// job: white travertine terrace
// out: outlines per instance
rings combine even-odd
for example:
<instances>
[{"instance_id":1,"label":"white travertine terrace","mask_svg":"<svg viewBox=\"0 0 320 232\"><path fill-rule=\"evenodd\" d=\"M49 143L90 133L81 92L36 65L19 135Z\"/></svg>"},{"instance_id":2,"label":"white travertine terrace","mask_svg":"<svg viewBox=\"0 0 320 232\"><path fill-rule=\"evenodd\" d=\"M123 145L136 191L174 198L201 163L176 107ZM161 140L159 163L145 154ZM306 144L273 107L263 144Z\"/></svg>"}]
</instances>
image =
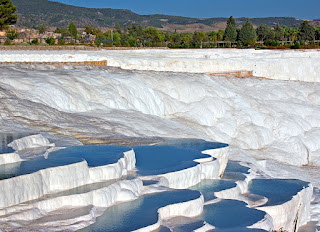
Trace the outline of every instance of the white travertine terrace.
<instances>
[{"instance_id":1,"label":"white travertine terrace","mask_svg":"<svg viewBox=\"0 0 320 232\"><path fill-rule=\"evenodd\" d=\"M119 67L123 69L130 69L154 71L202 73L214 73L246 70L253 71L255 76L281 80L295 80L315 82L320 82L320 67L316 64L320 63L320 58L319 51L315 50L299 51L283 51L261 50L247 49L243 50L231 49L222 49L180 50L126 50L122 51L118 50L96 51L52 51L48 52L42 51L4 51L0 53L0 62L71 62L100 61L107 60L108 66Z\"/></svg>"},{"instance_id":2,"label":"white travertine terrace","mask_svg":"<svg viewBox=\"0 0 320 232\"><path fill-rule=\"evenodd\" d=\"M120 159L117 163L103 166L89 168L87 162L85 161L73 164L44 169L30 174L15 177L3 180L0 181L0 189L2 189L0 196L0 209L28 201L34 200L42 197L45 195L63 191L75 188L81 186L102 181L105 181L119 178L127 174L128 171L132 170L135 166L135 154L133 150L124 153L124 157Z\"/></svg>"},{"instance_id":3,"label":"white travertine terrace","mask_svg":"<svg viewBox=\"0 0 320 232\"><path fill-rule=\"evenodd\" d=\"M8 146L13 148L16 151L18 151L30 148L45 147L54 147L55 145L54 143L50 143L49 140L40 134L36 134L38 135L32 135L28 136L18 139L15 140L9 144L8 145Z\"/></svg>"},{"instance_id":4,"label":"white travertine terrace","mask_svg":"<svg viewBox=\"0 0 320 232\"><path fill-rule=\"evenodd\" d=\"M183 189L188 188L197 184L201 182L201 180L208 179L219 179L223 174L227 164L228 160L228 147L225 148L208 150L202 152L211 155L211 158L197 159L196 161L200 163L193 167L182 170L174 172L159 175L160 178L164 178L163 182L167 184L167 187L178 189Z\"/></svg>"},{"instance_id":5,"label":"white travertine terrace","mask_svg":"<svg viewBox=\"0 0 320 232\"><path fill-rule=\"evenodd\" d=\"M14 221L16 229L22 228L25 220L33 221L56 212L63 211L67 206L76 209L81 207L92 206L98 208L107 208L117 203L134 200L143 194L142 189L143 189L142 182L139 178L123 181L116 181L115 179L122 177L135 168L136 160L134 150L124 152L124 157L114 164L89 168L86 161L78 163L41 170L35 173L20 176L0 181L0 187L6 189L0 193L0 221L4 228L12 228L11 222ZM200 179L196 178L196 182L190 183L188 175L180 175L184 170L171 173L172 176L179 177L171 180L173 187L178 186L182 182L185 188L201 182L201 177L210 178L217 178L223 174L227 161L227 148L223 148L222 151L216 150L211 150L205 151L213 156L217 153L217 159L203 159L196 169L192 170L193 174L200 177ZM198 216L202 213L204 202L203 197L201 194L197 199L181 203L170 205L158 209L159 219L156 224L137 230L138 231L151 231L158 228L164 220L177 216L193 217ZM94 223L96 217L100 216L104 210L96 210L92 209L89 214L74 218L55 222L51 221L42 224L43 228L46 228L50 231L70 230L77 230ZM85 193L54 197L47 199L41 199L44 195L53 194L89 184L108 180L115 180L116 182L105 187ZM29 225L29 229L36 228L36 225ZM17 194L11 194L13 190ZM30 201L32 203L24 203Z\"/></svg>"},{"instance_id":6,"label":"white travertine terrace","mask_svg":"<svg viewBox=\"0 0 320 232\"><path fill-rule=\"evenodd\" d=\"M312 185L307 186L309 187L303 189L294 196L291 200L284 203L280 205L270 206L265 206L257 207L257 209L267 212L273 219L273 223L275 228L279 228L283 227L286 231L297 231L299 227L307 223L310 219L310 203L312 200L313 189Z\"/></svg>"},{"instance_id":7,"label":"white travertine terrace","mask_svg":"<svg viewBox=\"0 0 320 232\"><path fill-rule=\"evenodd\" d=\"M73 69L58 67L37 66L33 68L24 67L6 67L2 68L0 83L3 89L0 112L0 124L6 129L6 125L17 124L32 125L35 120L41 123L45 128L52 127L67 134L72 130L78 133L84 133L88 136L111 134L138 137L158 136L163 137L191 137L223 142L244 150L253 157L260 159L270 159L297 166L310 165L319 166L320 146L318 139L320 135L320 118L319 114L320 106L319 83L287 81L226 78L200 74L148 72L98 69L89 70L80 67ZM86 127L79 126L79 121L84 123ZM304 52L312 57L315 53ZM287 59L284 51L282 59ZM22 122L20 117L22 113L24 117ZM153 62L158 62L154 57Z\"/></svg>"},{"instance_id":8,"label":"white travertine terrace","mask_svg":"<svg viewBox=\"0 0 320 232\"><path fill-rule=\"evenodd\" d=\"M23 161L20 156L19 154L15 153L6 153L4 154L0 154L0 165L11 164L11 163L15 163Z\"/></svg>"},{"instance_id":9,"label":"white travertine terrace","mask_svg":"<svg viewBox=\"0 0 320 232\"><path fill-rule=\"evenodd\" d=\"M245 154L258 159L256 170L248 175L246 181L237 181L237 187L216 193L217 198L236 199L248 202L250 207L256 207L255 202L251 205L243 195L248 189L248 183L257 173L268 172L267 168L272 168L271 176L275 177L288 176L318 183L317 176L312 176L306 171L311 165L316 174L320 164L320 65L320 52L315 50L305 51L281 51L218 49L202 50L149 50L127 51L65 51L53 52L19 51L1 52L0 62L75 62L108 60L108 66L118 67L124 70L100 68L87 68L67 66L57 67L38 65L1 65L0 82L0 128L5 131L14 130L34 129L34 121L40 124L36 126L44 131L50 128L55 128L57 132L71 136L79 133L88 137L117 136L147 137L152 136L180 138L198 138L227 143L239 150L239 154L234 152L233 158ZM119 178L134 168L134 157L130 156L109 167L89 168L85 162L40 171L36 173L0 181L0 189L4 189L4 197L0 195L0 207L10 207L15 204L38 198L44 195L107 179ZM258 208L268 213L264 220L252 226L256 228L270 229L271 220L275 229L283 228L291 231L310 220L310 205L312 194L311 184L283 205ZM227 157L222 149L214 154L215 160L200 160L197 166L181 171L161 175L161 184L174 188L185 188L198 183L203 179L221 177L227 162ZM226 78L208 73L252 70L255 76L269 78L274 80ZM78 229L89 225L99 213L93 210L92 214L64 222L69 229L76 220ZM11 163L20 159L16 153L0 155L0 164ZM28 140L15 145L18 150L48 143ZM120 195L127 200L133 199L135 195L124 190ZM15 190L13 186L24 189L14 197L11 193ZM202 206L194 201L193 205L198 213ZM315 203L312 210L316 213L320 207ZM172 209L168 214L176 215L177 209ZM159 210L160 217L166 217L165 213ZM301 168L297 173L291 165ZM269 164L273 160L282 162ZM58 175L58 170L66 174ZM204 152L211 155L211 151ZM65 186L58 185L63 182Z\"/></svg>"},{"instance_id":10,"label":"white travertine terrace","mask_svg":"<svg viewBox=\"0 0 320 232\"><path fill-rule=\"evenodd\" d=\"M170 205L163 207L158 210L159 218L157 223L137 230L133 230L136 232L150 232L155 230L159 228L163 221L168 219L171 218L180 216L189 217L194 217L198 216L202 213L203 209L203 204L204 202L202 194L200 197L194 200L189 201Z\"/></svg>"}]
</instances>

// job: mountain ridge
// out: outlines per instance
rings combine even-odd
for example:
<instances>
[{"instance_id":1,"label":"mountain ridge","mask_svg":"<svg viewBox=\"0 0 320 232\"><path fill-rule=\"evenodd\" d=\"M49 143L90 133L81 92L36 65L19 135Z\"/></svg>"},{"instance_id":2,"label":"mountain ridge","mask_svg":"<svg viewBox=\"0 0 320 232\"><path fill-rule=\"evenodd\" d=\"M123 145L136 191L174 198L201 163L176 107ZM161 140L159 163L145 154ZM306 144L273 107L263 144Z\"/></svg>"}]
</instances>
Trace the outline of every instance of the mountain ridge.
<instances>
[{"instance_id":1,"label":"mountain ridge","mask_svg":"<svg viewBox=\"0 0 320 232\"><path fill-rule=\"evenodd\" d=\"M60 26L58 27L66 26L71 22L75 23L77 27L83 27L87 25L98 27L103 27L110 28L118 24L122 27L128 26L132 23L140 24L144 26L151 26L168 31L172 31L176 30L181 32L194 31L209 31L221 29L224 29L228 18L218 17L220 18L195 18L179 16L174 16L161 14L145 15L138 14L126 9L96 8L89 8L74 6L47 0L13 0L13 4L17 6L18 21L17 25L26 27L35 28L42 24L53 27ZM254 25L265 24L269 26L274 26L277 24L288 26L298 26L303 20L290 17L278 17L256 18L246 18L236 18L236 22L238 26L242 25L247 19L250 19Z\"/></svg>"}]
</instances>

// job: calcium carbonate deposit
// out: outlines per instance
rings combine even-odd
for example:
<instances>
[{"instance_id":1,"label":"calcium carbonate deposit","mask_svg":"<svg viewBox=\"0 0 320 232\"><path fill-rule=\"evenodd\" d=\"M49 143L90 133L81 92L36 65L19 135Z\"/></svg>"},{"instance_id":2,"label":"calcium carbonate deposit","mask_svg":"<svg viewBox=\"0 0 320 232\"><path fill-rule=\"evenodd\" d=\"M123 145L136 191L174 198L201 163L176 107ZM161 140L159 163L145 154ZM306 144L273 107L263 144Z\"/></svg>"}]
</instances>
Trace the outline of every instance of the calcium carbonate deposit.
<instances>
[{"instance_id":1,"label":"calcium carbonate deposit","mask_svg":"<svg viewBox=\"0 0 320 232\"><path fill-rule=\"evenodd\" d=\"M0 231L192 231L263 232L282 229L289 232L314 232L320 229L320 82L320 52L316 50L285 51L219 49L190 50L58 51L1 51L0 56L0 131L1 144L0 165ZM71 62L106 61L108 66L72 66ZM253 77L244 78L230 77L229 72L252 71ZM114 144L101 146L97 145L82 146L82 144ZM51 65L56 62L61 65Z\"/></svg>"}]
</instances>

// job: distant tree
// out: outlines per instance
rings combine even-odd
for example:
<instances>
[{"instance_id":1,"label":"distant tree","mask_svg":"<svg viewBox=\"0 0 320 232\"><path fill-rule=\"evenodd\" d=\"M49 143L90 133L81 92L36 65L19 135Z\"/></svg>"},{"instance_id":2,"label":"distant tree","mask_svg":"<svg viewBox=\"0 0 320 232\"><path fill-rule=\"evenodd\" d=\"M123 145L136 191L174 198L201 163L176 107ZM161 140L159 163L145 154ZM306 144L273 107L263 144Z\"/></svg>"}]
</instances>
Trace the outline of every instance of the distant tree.
<instances>
[{"instance_id":1,"label":"distant tree","mask_svg":"<svg viewBox=\"0 0 320 232\"><path fill-rule=\"evenodd\" d=\"M246 21L242 27L239 32L239 39L244 45L248 45L254 43L256 35L256 33L252 23L248 20L249 21Z\"/></svg>"},{"instance_id":2,"label":"distant tree","mask_svg":"<svg viewBox=\"0 0 320 232\"><path fill-rule=\"evenodd\" d=\"M139 24L137 31L137 36L142 36L143 34L143 28L141 24Z\"/></svg>"},{"instance_id":3,"label":"distant tree","mask_svg":"<svg viewBox=\"0 0 320 232\"><path fill-rule=\"evenodd\" d=\"M114 32L113 35L113 39L115 47L116 46L121 46L121 37L119 33L118 32Z\"/></svg>"},{"instance_id":4,"label":"distant tree","mask_svg":"<svg viewBox=\"0 0 320 232\"><path fill-rule=\"evenodd\" d=\"M237 32L235 19L234 19L231 15L229 19L228 19L226 28L224 33L223 38L226 41L236 41L237 37Z\"/></svg>"},{"instance_id":5,"label":"distant tree","mask_svg":"<svg viewBox=\"0 0 320 232\"><path fill-rule=\"evenodd\" d=\"M19 33L14 29L9 29L8 31L7 29L6 36L9 40L13 40L17 38L18 38Z\"/></svg>"},{"instance_id":6,"label":"distant tree","mask_svg":"<svg viewBox=\"0 0 320 232\"><path fill-rule=\"evenodd\" d=\"M165 41L168 41L166 42L170 41L170 33L167 31L165 34Z\"/></svg>"},{"instance_id":7,"label":"distant tree","mask_svg":"<svg viewBox=\"0 0 320 232\"><path fill-rule=\"evenodd\" d=\"M285 38L291 41L295 41L297 39L299 31L299 28L295 27L291 27L283 26L284 34L284 38Z\"/></svg>"},{"instance_id":8,"label":"distant tree","mask_svg":"<svg viewBox=\"0 0 320 232\"><path fill-rule=\"evenodd\" d=\"M100 38L96 38L95 41L95 45L98 47L100 47L102 43L102 40Z\"/></svg>"},{"instance_id":9,"label":"distant tree","mask_svg":"<svg viewBox=\"0 0 320 232\"><path fill-rule=\"evenodd\" d=\"M121 28L119 24L116 24L114 29L116 29L114 30L120 34L121 34Z\"/></svg>"},{"instance_id":10,"label":"distant tree","mask_svg":"<svg viewBox=\"0 0 320 232\"><path fill-rule=\"evenodd\" d=\"M40 27L38 29L39 33L42 34L46 31L46 28L44 24L40 25Z\"/></svg>"},{"instance_id":11,"label":"distant tree","mask_svg":"<svg viewBox=\"0 0 320 232\"><path fill-rule=\"evenodd\" d=\"M128 44L132 47L136 47L137 43L136 37L135 39L133 36L129 36L128 39Z\"/></svg>"},{"instance_id":12,"label":"distant tree","mask_svg":"<svg viewBox=\"0 0 320 232\"><path fill-rule=\"evenodd\" d=\"M7 29L9 25L12 25L16 23L17 21L17 16L18 15L14 14L16 10L16 6L13 5L11 0L0 0L0 30Z\"/></svg>"},{"instance_id":13,"label":"distant tree","mask_svg":"<svg viewBox=\"0 0 320 232\"><path fill-rule=\"evenodd\" d=\"M203 45L202 44L206 36L207 35L203 32L198 32L197 34L200 42L201 44L200 48L201 46L201 49Z\"/></svg>"},{"instance_id":14,"label":"distant tree","mask_svg":"<svg viewBox=\"0 0 320 232\"><path fill-rule=\"evenodd\" d=\"M217 41L217 35L218 33L214 31L213 31L209 33L208 36L209 41Z\"/></svg>"},{"instance_id":15,"label":"distant tree","mask_svg":"<svg viewBox=\"0 0 320 232\"><path fill-rule=\"evenodd\" d=\"M138 28L133 22L129 28L128 27L128 32L130 36L137 37L138 33L137 34Z\"/></svg>"},{"instance_id":16,"label":"distant tree","mask_svg":"<svg viewBox=\"0 0 320 232\"><path fill-rule=\"evenodd\" d=\"M127 47L129 46L128 39L129 39L129 35L125 33L121 33L120 36L121 45Z\"/></svg>"},{"instance_id":17,"label":"distant tree","mask_svg":"<svg viewBox=\"0 0 320 232\"><path fill-rule=\"evenodd\" d=\"M284 37L284 29L278 24L277 24L274 30L275 36L275 40L282 41Z\"/></svg>"},{"instance_id":18,"label":"distant tree","mask_svg":"<svg viewBox=\"0 0 320 232\"><path fill-rule=\"evenodd\" d=\"M64 39L66 37L70 37L72 36L68 28L60 27L62 28L57 27L55 31L55 33L59 33L61 34L61 38Z\"/></svg>"},{"instance_id":19,"label":"distant tree","mask_svg":"<svg viewBox=\"0 0 320 232\"><path fill-rule=\"evenodd\" d=\"M183 42L185 46L189 48L190 44L190 43L192 40L192 34L188 33L185 33L182 38L183 38Z\"/></svg>"},{"instance_id":20,"label":"distant tree","mask_svg":"<svg viewBox=\"0 0 320 232\"><path fill-rule=\"evenodd\" d=\"M264 24L262 25L260 25L256 30L256 34L258 38L258 40L262 41L269 40L274 40L275 35L274 34L274 33L271 28Z\"/></svg>"},{"instance_id":21,"label":"distant tree","mask_svg":"<svg viewBox=\"0 0 320 232\"><path fill-rule=\"evenodd\" d=\"M77 37L77 33L78 35L77 29L74 23L72 21L69 25L69 29L68 27L70 33L71 33L72 36L75 40Z\"/></svg>"},{"instance_id":22,"label":"distant tree","mask_svg":"<svg viewBox=\"0 0 320 232\"><path fill-rule=\"evenodd\" d=\"M217 34L217 37L218 41L222 41L223 40L224 30L220 29Z\"/></svg>"},{"instance_id":23,"label":"distant tree","mask_svg":"<svg viewBox=\"0 0 320 232\"><path fill-rule=\"evenodd\" d=\"M177 47L176 46L180 39L180 34L175 31L175 32L170 35L170 41L173 47ZM196 35L196 31L193 36L192 42L193 42L194 45L196 42L197 37Z\"/></svg>"},{"instance_id":24,"label":"distant tree","mask_svg":"<svg viewBox=\"0 0 320 232\"><path fill-rule=\"evenodd\" d=\"M165 40L166 37L164 32L156 29L157 28L151 27L145 27L147 28L143 29L143 33L146 37L147 40L150 41L151 45L153 46L157 46L161 45L162 47L162 44Z\"/></svg>"},{"instance_id":25,"label":"distant tree","mask_svg":"<svg viewBox=\"0 0 320 232\"><path fill-rule=\"evenodd\" d=\"M85 32L89 34L95 35L97 36L103 32L101 30L91 26L85 26Z\"/></svg>"},{"instance_id":26,"label":"distant tree","mask_svg":"<svg viewBox=\"0 0 320 232\"><path fill-rule=\"evenodd\" d=\"M309 22L308 21L304 21L300 26L299 29L298 38L299 40L308 41L313 41L315 38L315 30L313 26L309 24Z\"/></svg>"},{"instance_id":27,"label":"distant tree","mask_svg":"<svg viewBox=\"0 0 320 232\"><path fill-rule=\"evenodd\" d=\"M316 40L320 40L320 27L319 27L317 28L316 29L315 34L315 38Z\"/></svg>"}]
</instances>

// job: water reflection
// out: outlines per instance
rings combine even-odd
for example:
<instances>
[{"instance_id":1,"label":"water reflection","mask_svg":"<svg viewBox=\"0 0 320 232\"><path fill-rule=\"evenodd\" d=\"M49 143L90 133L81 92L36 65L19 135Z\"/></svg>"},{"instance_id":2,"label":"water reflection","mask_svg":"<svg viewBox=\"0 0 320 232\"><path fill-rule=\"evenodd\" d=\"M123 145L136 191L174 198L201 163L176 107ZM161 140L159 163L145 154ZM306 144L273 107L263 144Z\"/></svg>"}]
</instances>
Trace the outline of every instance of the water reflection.
<instances>
[{"instance_id":1,"label":"water reflection","mask_svg":"<svg viewBox=\"0 0 320 232\"><path fill-rule=\"evenodd\" d=\"M0 133L0 154L6 153L10 153L15 151L10 147L8 147L8 144L12 142L14 140L19 139L26 136L30 135L30 133Z\"/></svg>"},{"instance_id":2,"label":"water reflection","mask_svg":"<svg viewBox=\"0 0 320 232\"><path fill-rule=\"evenodd\" d=\"M249 231L247 232L259 231L263 231L265 230L247 229L246 227L250 226L263 219L266 213L255 209L248 208L246 203L234 200L223 200L217 203L204 206L204 213L199 217L203 220L216 227L215 231L242 232Z\"/></svg>"},{"instance_id":3,"label":"water reflection","mask_svg":"<svg viewBox=\"0 0 320 232\"><path fill-rule=\"evenodd\" d=\"M164 192L148 195L143 196L134 201L120 204L115 206L108 208L102 216L98 217L96 223L87 228L80 231L84 232L98 232L121 231L131 231L135 230L154 224L158 221L158 209L167 205L183 202L190 201L199 197L200 195L199 191L185 190L176 190L174 191ZM162 228L162 230L166 231L166 228Z\"/></svg>"},{"instance_id":4,"label":"water reflection","mask_svg":"<svg viewBox=\"0 0 320 232\"><path fill-rule=\"evenodd\" d=\"M268 202L264 205L266 206L277 205L282 204L292 199L292 197L302 190L302 189L307 187L309 183L300 180L292 179L253 179L249 184L249 192L253 194L259 195L268 198Z\"/></svg>"}]
</instances>

